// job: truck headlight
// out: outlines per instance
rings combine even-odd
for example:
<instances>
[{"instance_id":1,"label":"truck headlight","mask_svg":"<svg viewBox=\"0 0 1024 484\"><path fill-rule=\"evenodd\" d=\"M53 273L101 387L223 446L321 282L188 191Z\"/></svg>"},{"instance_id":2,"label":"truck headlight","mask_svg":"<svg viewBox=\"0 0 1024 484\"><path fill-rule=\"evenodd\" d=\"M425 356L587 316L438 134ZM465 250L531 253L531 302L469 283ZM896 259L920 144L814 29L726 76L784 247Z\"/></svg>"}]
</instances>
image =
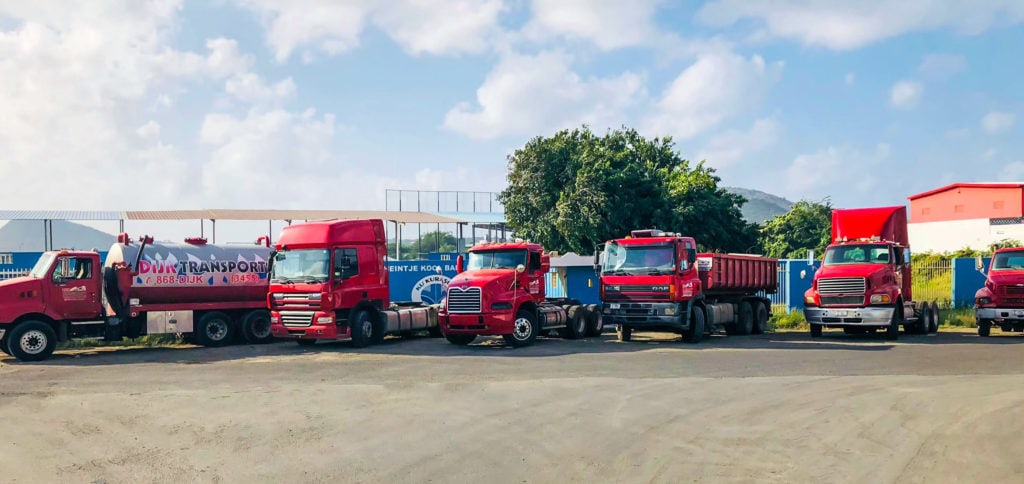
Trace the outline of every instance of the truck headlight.
<instances>
[{"instance_id":1,"label":"truck headlight","mask_svg":"<svg viewBox=\"0 0 1024 484\"><path fill-rule=\"evenodd\" d=\"M320 324L330 324L334 322L334 318L329 316L322 316L317 318L317 323Z\"/></svg>"},{"instance_id":2,"label":"truck headlight","mask_svg":"<svg viewBox=\"0 0 1024 484\"><path fill-rule=\"evenodd\" d=\"M668 316L670 316L675 315L677 311L675 307L669 307L664 310L664 314Z\"/></svg>"},{"instance_id":3,"label":"truck headlight","mask_svg":"<svg viewBox=\"0 0 1024 484\"><path fill-rule=\"evenodd\" d=\"M976 299L976 304L979 305L985 305L990 304L991 300L990 298L986 297L981 297Z\"/></svg>"},{"instance_id":4,"label":"truck headlight","mask_svg":"<svg viewBox=\"0 0 1024 484\"><path fill-rule=\"evenodd\" d=\"M271 314L270 319L271 324L278 324L280 321L280 317L276 315L272 315Z\"/></svg>"},{"instance_id":5,"label":"truck headlight","mask_svg":"<svg viewBox=\"0 0 1024 484\"><path fill-rule=\"evenodd\" d=\"M875 294L870 296L870 304L887 304L891 302L890 296L886 294Z\"/></svg>"},{"instance_id":6,"label":"truck headlight","mask_svg":"<svg viewBox=\"0 0 1024 484\"><path fill-rule=\"evenodd\" d=\"M805 296L805 304L812 304L812 306L815 302L815 300L814 296L812 296L808 295L810 296Z\"/></svg>"}]
</instances>

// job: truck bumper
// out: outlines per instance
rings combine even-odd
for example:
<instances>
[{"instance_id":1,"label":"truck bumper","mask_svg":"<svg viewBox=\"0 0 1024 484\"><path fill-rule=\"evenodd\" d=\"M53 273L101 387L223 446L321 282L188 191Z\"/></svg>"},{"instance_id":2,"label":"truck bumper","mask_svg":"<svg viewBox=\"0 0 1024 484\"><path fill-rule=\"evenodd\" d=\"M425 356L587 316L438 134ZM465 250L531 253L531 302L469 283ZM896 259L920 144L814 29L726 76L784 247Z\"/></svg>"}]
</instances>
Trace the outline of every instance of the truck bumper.
<instances>
[{"instance_id":1,"label":"truck bumper","mask_svg":"<svg viewBox=\"0 0 1024 484\"><path fill-rule=\"evenodd\" d=\"M679 302L660 303L642 302L607 302L602 305L602 315L605 325L626 325L636 328L658 328L687 329L689 325L688 318L683 318L687 305Z\"/></svg>"},{"instance_id":2,"label":"truck bumper","mask_svg":"<svg viewBox=\"0 0 1024 484\"><path fill-rule=\"evenodd\" d=\"M489 313L463 314L442 313L438 314L438 321L442 331L445 334L500 335L512 334L514 317L511 312L491 312Z\"/></svg>"},{"instance_id":3,"label":"truck bumper","mask_svg":"<svg viewBox=\"0 0 1024 484\"><path fill-rule=\"evenodd\" d=\"M804 308L804 314L808 324L846 326L861 326L886 327L891 323L895 307L847 308L835 308Z\"/></svg>"},{"instance_id":4,"label":"truck bumper","mask_svg":"<svg viewBox=\"0 0 1024 484\"><path fill-rule=\"evenodd\" d=\"M976 319L1001 320L1024 320L1024 308L979 308L975 310Z\"/></svg>"},{"instance_id":5,"label":"truck bumper","mask_svg":"<svg viewBox=\"0 0 1024 484\"><path fill-rule=\"evenodd\" d=\"M310 339L339 340L350 339L351 335L347 326L339 327L335 324L315 324L303 327L285 326L281 324L272 324L271 329L272 335L277 338L292 339Z\"/></svg>"}]
</instances>

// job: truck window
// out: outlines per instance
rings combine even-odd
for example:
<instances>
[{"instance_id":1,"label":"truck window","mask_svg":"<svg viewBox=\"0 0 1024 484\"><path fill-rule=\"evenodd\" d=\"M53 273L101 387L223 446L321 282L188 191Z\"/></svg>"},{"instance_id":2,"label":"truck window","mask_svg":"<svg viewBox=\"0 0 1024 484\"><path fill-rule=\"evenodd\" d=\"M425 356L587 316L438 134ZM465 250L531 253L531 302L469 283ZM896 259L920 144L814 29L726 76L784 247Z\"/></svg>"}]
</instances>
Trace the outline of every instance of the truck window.
<instances>
[{"instance_id":1,"label":"truck window","mask_svg":"<svg viewBox=\"0 0 1024 484\"><path fill-rule=\"evenodd\" d=\"M529 252L529 265L528 269L530 273L533 273L541 270L541 254L538 252Z\"/></svg>"},{"instance_id":2,"label":"truck window","mask_svg":"<svg viewBox=\"0 0 1024 484\"><path fill-rule=\"evenodd\" d=\"M494 269L515 269L518 265L527 263L527 258L524 250L493 250L489 251L470 252L466 269L469 270Z\"/></svg>"},{"instance_id":3,"label":"truck window","mask_svg":"<svg viewBox=\"0 0 1024 484\"><path fill-rule=\"evenodd\" d=\"M356 276L359 272L359 268L357 250L353 248L347 248L343 249L335 249L334 275L337 280L344 280Z\"/></svg>"},{"instance_id":4,"label":"truck window","mask_svg":"<svg viewBox=\"0 0 1024 484\"><path fill-rule=\"evenodd\" d=\"M674 246L665 244L651 245L621 245L614 242L605 247L605 261L602 272L607 275L648 275L671 274L675 271L676 263L675 258L676 256Z\"/></svg>"},{"instance_id":5,"label":"truck window","mask_svg":"<svg viewBox=\"0 0 1024 484\"><path fill-rule=\"evenodd\" d=\"M892 260L890 248L886 245L880 245L858 244L859 245L838 246L830 248L826 251L824 265L859 264L869 263L870 264L887 264Z\"/></svg>"},{"instance_id":6,"label":"truck window","mask_svg":"<svg viewBox=\"0 0 1024 484\"><path fill-rule=\"evenodd\" d=\"M1024 251L1013 251L1009 252L1002 252L995 255L993 259L992 266L992 271L1007 270L1020 270L1024 269Z\"/></svg>"},{"instance_id":7,"label":"truck window","mask_svg":"<svg viewBox=\"0 0 1024 484\"><path fill-rule=\"evenodd\" d=\"M92 261L88 258L63 257L58 260L58 264L53 274L53 281L90 279L92 276Z\"/></svg>"}]
</instances>

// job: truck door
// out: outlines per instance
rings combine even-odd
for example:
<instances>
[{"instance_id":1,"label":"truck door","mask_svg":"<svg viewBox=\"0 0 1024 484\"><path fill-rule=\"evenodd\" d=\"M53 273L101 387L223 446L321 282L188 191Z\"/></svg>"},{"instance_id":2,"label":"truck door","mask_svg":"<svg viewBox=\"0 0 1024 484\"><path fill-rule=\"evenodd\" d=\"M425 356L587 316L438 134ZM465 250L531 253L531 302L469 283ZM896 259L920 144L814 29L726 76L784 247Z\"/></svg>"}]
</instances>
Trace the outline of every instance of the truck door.
<instances>
[{"instance_id":1,"label":"truck door","mask_svg":"<svg viewBox=\"0 0 1024 484\"><path fill-rule=\"evenodd\" d=\"M53 288L51 295L48 300L51 304L52 311L67 319L91 319L99 317L101 313L100 282L97 258L84 256L59 256L50 278Z\"/></svg>"}]
</instances>

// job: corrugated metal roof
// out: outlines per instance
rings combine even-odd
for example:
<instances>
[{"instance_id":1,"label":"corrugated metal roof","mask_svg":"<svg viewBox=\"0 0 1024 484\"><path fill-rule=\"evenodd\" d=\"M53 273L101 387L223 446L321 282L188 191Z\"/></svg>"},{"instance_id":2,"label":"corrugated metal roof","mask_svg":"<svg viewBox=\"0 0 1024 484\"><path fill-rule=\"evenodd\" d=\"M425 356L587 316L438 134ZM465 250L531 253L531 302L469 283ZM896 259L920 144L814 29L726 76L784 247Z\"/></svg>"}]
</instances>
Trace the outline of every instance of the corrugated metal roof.
<instances>
[{"instance_id":1,"label":"corrugated metal roof","mask_svg":"<svg viewBox=\"0 0 1024 484\"><path fill-rule=\"evenodd\" d=\"M207 219L211 218L209 210L172 210L168 211L125 211L125 220L194 220Z\"/></svg>"},{"instance_id":2,"label":"corrugated metal roof","mask_svg":"<svg viewBox=\"0 0 1024 484\"><path fill-rule=\"evenodd\" d=\"M0 210L0 220L72 220L89 221L112 220L120 220L124 218L123 212L117 211L84 211L62 210Z\"/></svg>"}]
</instances>

